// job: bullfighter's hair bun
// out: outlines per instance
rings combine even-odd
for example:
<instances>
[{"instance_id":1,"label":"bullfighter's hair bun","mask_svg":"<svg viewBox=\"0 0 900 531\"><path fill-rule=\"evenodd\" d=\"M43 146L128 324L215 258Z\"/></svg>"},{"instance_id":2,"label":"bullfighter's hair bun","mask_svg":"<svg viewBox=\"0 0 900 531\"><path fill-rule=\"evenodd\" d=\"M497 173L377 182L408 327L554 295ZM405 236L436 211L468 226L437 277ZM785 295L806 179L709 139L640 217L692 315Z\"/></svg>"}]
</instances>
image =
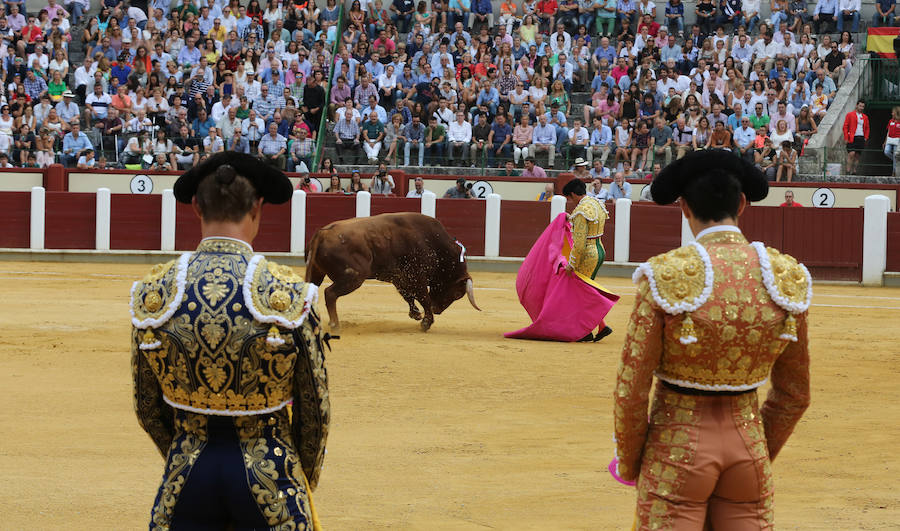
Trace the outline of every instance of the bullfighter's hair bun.
<instances>
[{"instance_id":1,"label":"bullfighter's hair bun","mask_svg":"<svg viewBox=\"0 0 900 531\"><path fill-rule=\"evenodd\" d=\"M285 203L292 197L293 189L290 180L282 171L251 155L232 151L223 151L210 156L202 163L190 169L180 176L173 187L175 198L182 203L191 203L200 182L206 177L213 176L221 187L228 185L239 175L248 179L265 202L275 204Z\"/></svg>"},{"instance_id":2,"label":"bullfighter's hair bun","mask_svg":"<svg viewBox=\"0 0 900 531\"><path fill-rule=\"evenodd\" d=\"M651 196L656 203L664 205L670 204L677 200L690 182L710 174L733 175L740 183L742 192L750 202L762 201L767 195L769 187L765 175L752 164L728 150L711 149L695 151L665 167L651 184Z\"/></svg>"}]
</instances>

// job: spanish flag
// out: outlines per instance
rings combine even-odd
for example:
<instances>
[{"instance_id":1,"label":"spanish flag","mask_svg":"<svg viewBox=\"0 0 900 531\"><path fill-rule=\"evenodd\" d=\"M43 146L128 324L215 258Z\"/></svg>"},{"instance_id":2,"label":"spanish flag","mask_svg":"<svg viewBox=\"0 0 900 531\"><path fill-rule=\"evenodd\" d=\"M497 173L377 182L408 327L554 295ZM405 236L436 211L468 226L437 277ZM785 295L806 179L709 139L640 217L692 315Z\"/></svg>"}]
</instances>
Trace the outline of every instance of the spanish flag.
<instances>
[{"instance_id":1,"label":"spanish flag","mask_svg":"<svg viewBox=\"0 0 900 531\"><path fill-rule=\"evenodd\" d=\"M868 27L867 51L871 53L877 53L879 57L894 58L897 56L894 51L893 42L900 32L900 27Z\"/></svg>"}]
</instances>

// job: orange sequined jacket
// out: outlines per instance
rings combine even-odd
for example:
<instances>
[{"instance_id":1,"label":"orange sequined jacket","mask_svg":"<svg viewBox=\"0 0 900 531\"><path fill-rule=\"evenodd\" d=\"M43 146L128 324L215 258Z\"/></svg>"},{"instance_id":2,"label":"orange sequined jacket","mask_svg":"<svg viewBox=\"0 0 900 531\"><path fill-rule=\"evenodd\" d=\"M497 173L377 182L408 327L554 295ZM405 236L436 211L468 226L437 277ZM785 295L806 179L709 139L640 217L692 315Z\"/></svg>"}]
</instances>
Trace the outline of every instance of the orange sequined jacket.
<instances>
[{"instance_id":1,"label":"orange sequined jacket","mask_svg":"<svg viewBox=\"0 0 900 531\"><path fill-rule=\"evenodd\" d=\"M809 364L807 334L807 311L812 293L810 276L805 267L793 258L756 242L750 245L736 226L718 226L699 233L696 242L653 258L639 267L633 276L638 288L635 305L629 323L615 390L615 432L620 477L635 480L640 471L642 453L648 429L648 404L653 376L677 386L703 390L738 391L755 389L771 378L772 388L761 410L770 458L775 458L809 403Z\"/></svg>"}]
</instances>

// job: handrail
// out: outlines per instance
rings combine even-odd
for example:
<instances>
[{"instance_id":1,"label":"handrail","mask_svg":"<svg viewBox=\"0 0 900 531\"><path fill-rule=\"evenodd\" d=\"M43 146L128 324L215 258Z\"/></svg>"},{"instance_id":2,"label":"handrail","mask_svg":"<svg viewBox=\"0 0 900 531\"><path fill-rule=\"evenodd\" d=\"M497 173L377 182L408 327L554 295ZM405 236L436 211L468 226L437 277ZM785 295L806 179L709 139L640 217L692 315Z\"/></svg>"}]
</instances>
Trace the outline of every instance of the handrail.
<instances>
[{"instance_id":1,"label":"handrail","mask_svg":"<svg viewBox=\"0 0 900 531\"><path fill-rule=\"evenodd\" d=\"M334 77L334 65L338 51L338 47L342 40L342 34L344 3L340 2L335 40L332 51L331 66L329 70L325 97L316 142L316 148L311 163L310 171L317 171L325 141L328 116L328 108L330 100L330 93Z\"/></svg>"}]
</instances>

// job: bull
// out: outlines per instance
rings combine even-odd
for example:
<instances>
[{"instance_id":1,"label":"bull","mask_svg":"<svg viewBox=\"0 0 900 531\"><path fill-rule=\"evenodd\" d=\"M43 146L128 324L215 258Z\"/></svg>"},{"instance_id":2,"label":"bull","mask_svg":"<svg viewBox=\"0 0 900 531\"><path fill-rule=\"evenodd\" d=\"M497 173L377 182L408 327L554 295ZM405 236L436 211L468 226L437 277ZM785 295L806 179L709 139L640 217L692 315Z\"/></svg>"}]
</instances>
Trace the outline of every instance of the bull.
<instances>
[{"instance_id":1,"label":"bull","mask_svg":"<svg viewBox=\"0 0 900 531\"><path fill-rule=\"evenodd\" d=\"M407 212L336 221L318 230L311 239L306 255L305 281L320 285L327 274L333 284L323 291L332 331L340 331L336 305L337 298L349 294L361 286L366 279L375 279L393 284L409 306L409 317L421 321L421 329L426 332L434 322L434 314L440 314L454 301L466 295L474 308L480 310L475 301L473 282L467 270L463 247L449 235L440 222L422 214ZM422 306L422 312L417 308L416 301Z\"/></svg>"}]
</instances>

